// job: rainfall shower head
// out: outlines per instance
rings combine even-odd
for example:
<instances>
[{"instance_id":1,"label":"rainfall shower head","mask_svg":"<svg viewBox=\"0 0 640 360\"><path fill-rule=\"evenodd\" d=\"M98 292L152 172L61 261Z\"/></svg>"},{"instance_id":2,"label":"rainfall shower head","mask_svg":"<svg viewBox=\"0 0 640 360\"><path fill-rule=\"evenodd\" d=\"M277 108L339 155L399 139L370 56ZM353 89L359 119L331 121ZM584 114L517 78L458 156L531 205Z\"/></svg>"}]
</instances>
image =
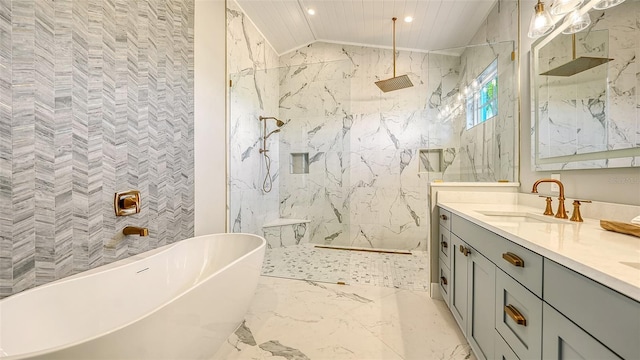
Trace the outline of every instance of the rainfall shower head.
<instances>
[{"instance_id":1,"label":"rainfall shower head","mask_svg":"<svg viewBox=\"0 0 640 360\"><path fill-rule=\"evenodd\" d=\"M272 119L270 120L275 120L278 127L282 127L285 123L282 121L274 117L266 117L260 116L259 119L260 121L267 120Z\"/></svg>"},{"instance_id":2,"label":"rainfall shower head","mask_svg":"<svg viewBox=\"0 0 640 360\"><path fill-rule=\"evenodd\" d=\"M393 23L393 77L388 79L381 80L374 83L379 87L381 91L386 92L397 90L414 86L407 75L396 76L396 34L395 26L397 18L393 17L392 19Z\"/></svg>"},{"instance_id":3,"label":"rainfall shower head","mask_svg":"<svg viewBox=\"0 0 640 360\"><path fill-rule=\"evenodd\" d=\"M586 57L584 56L576 57L576 35L572 33L572 60L564 64L540 74L544 76L557 76L568 77L582 72L595 67L599 66L615 59L610 58L596 57Z\"/></svg>"}]
</instances>

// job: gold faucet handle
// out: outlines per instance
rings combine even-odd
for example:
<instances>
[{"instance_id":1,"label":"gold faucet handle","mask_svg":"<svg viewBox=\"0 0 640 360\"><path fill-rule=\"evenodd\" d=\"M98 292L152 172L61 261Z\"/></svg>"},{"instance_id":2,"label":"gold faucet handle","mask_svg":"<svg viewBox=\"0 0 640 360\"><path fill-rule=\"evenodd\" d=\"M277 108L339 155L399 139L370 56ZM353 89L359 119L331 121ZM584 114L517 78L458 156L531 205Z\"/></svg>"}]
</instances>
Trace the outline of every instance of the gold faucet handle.
<instances>
[{"instance_id":1,"label":"gold faucet handle","mask_svg":"<svg viewBox=\"0 0 640 360\"><path fill-rule=\"evenodd\" d=\"M546 215L553 216L554 214L552 208L552 201L551 196L538 195L540 196L538 197L545 198L546 202L546 206L545 210L543 214Z\"/></svg>"},{"instance_id":2,"label":"gold faucet handle","mask_svg":"<svg viewBox=\"0 0 640 360\"><path fill-rule=\"evenodd\" d=\"M573 212L570 221L580 222L584 221L581 215L580 211L580 207L581 203L591 203L593 202L589 200L585 200L575 199L573 202Z\"/></svg>"}]
</instances>

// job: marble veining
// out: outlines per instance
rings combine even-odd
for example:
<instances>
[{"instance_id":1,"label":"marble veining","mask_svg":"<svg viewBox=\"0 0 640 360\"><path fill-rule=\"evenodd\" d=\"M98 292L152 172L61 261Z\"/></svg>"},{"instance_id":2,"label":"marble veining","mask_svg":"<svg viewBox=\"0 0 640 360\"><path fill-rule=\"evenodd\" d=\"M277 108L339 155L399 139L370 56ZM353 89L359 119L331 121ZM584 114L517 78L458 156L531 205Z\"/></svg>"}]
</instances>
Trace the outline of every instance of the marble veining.
<instances>
[{"instance_id":1,"label":"marble veining","mask_svg":"<svg viewBox=\"0 0 640 360\"><path fill-rule=\"evenodd\" d=\"M451 181L481 181L514 180L517 173L516 99L511 90L515 87L515 67L509 56L515 50L513 41L516 35L517 3L498 4L489 15L488 24L497 21L501 27L483 26L474 39L474 45L456 52L416 52L400 51L396 54L384 49L317 42L278 57L235 3L231 1L228 5L228 40L230 72L233 83L231 93L230 212L233 231L260 233L262 224L277 218L295 218L311 220L304 232L312 243L378 248L426 250L427 244L427 184L436 179ZM457 99L464 85L470 83L496 57L500 62L500 109L498 117L469 130L465 128L466 118ZM275 189L265 194L260 187L265 175L265 164L258 150L262 134L256 117L266 114L277 116L285 122L279 133L267 140ZM397 55L397 67L407 73L415 84L413 88L384 94L372 83L391 76L393 55ZM442 149L443 157L439 171L420 171L420 149ZM291 170L292 153L307 153L309 158L308 174L294 174ZM281 243L299 243L297 237Z\"/></svg>"},{"instance_id":2,"label":"marble veining","mask_svg":"<svg viewBox=\"0 0 640 360\"><path fill-rule=\"evenodd\" d=\"M193 235L193 36L194 0L114 0L6 0L0 4L0 186L0 298L8 295L158 247ZM138 188L142 194L142 213L127 219L116 219L113 210L113 193ZM121 236L120 230L131 221L149 228L149 237L132 239Z\"/></svg>"},{"instance_id":3,"label":"marble veining","mask_svg":"<svg viewBox=\"0 0 640 360\"><path fill-rule=\"evenodd\" d=\"M256 294L244 322L215 355L213 359L352 359L356 360L367 359L475 359L468 344L443 301L431 299L426 292L372 286L321 284L315 282L273 278L262 276Z\"/></svg>"}]
</instances>

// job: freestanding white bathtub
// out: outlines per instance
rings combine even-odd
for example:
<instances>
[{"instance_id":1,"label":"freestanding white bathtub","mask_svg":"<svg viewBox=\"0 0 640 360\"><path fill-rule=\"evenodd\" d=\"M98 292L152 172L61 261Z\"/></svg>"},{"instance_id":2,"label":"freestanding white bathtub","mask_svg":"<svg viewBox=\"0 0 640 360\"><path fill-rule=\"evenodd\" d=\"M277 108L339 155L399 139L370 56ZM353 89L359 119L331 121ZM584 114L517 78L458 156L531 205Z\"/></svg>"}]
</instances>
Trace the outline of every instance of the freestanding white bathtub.
<instances>
[{"instance_id":1,"label":"freestanding white bathtub","mask_svg":"<svg viewBox=\"0 0 640 360\"><path fill-rule=\"evenodd\" d=\"M20 293L0 301L0 356L2 360L33 359L210 359L222 343L241 324L256 289L265 250L265 241L262 237L246 234L215 234L187 239L161 248Z\"/></svg>"}]
</instances>

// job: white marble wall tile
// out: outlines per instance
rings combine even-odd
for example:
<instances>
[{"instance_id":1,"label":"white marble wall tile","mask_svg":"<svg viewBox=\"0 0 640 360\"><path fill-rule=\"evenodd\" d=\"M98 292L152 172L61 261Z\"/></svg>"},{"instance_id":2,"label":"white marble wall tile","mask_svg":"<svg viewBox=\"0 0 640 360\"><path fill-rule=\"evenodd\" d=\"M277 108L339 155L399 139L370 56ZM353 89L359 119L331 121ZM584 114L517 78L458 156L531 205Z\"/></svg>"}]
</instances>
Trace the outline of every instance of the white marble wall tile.
<instances>
[{"instance_id":1,"label":"white marble wall tile","mask_svg":"<svg viewBox=\"0 0 640 360\"><path fill-rule=\"evenodd\" d=\"M230 228L234 231L262 234L262 225L279 217L280 163L280 138L282 133L274 133L266 141L268 160L259 150L263 148L264 124L258 117L278 117L279 92L273 90L278 88L280 73L278 67L278 56L240 9L235 2L230 2L227 9L228 69L233 84L230 93L230 172L229 176L230 196ZM277 129L274 121L266 120L267 132ZM270 172L267 174L267 164L270 164ZM262 189L270 187L271 191L267 192Z\"/></svg>"},{"instance_id":2,"label":"white marble wall tile","mask_svg":"<svg viewBox=\"0 0 640 360\"><path fill-rule=\"evenodd\" d=\"M308 223L299 223L290 225L267 227L269 228L263 228L263 235L267 242L267 248L270 249L305 244L309 243Z\"/></svg>"},{"instance_id":3,"label":"white marble wall tile","mask_svg":"<svg viewBox=\"0 0 640 360\"><path fill-rule=\"evenodd\" d=\"M424 243L417 235L425 225L421 223L426 216L426 190L426 184L435 177L450 180L513 178L516 157L513 150L483 151L483 146L498 144L515 147L514 141L494 140L515 133L515 125L511 126L506 122L515 118L505 116L490 129L463 134L464 116L439 117L444 107L454 102L465 74L463 57L448 54L424 53L400 51L394 54L390 50L317 42L279 57L277 115L287 123L278 135L279 189L279 217L308 218L311 241L346 245L362 241L365 247L413 247ZM235 63L238 75L238 101L232 100L232 124L244 116L248 119L258 111L247 111L265 106L266 91L260 91L270 79L262 83L255 73L270 62L262 41L244 21L242 13L232 7L230 17L232 47L245 47L231 50L232 57L249 57ZM232 126L232 140L236 163L239 159L259 168L254 152L260 133L255 129ZM419 149L446 148L443 173L418 174ZM410 77L415 87L384 94L374 85L375 81L392 77L393 56L397 56L397 71ZM291 153L309 153L309 174L290 174ZM232 188L255 189L255 180L244 177L245 171L234 171L232 166ZM492 17L512 16L514 5L503 5L506 10L494 9ZM496 51L491 45L478 48L490 54ZM235 105L244 109L237 117L233 117ZM477 51L465 56L478 58ZM360 223L366 227L365 231L356 228ZM472 167L475 174L466 174ZM516 107L509 105L509 112Z\"/></svg>"},{"instance_id":4,"label":"white marble wall tile","mask_svg":"<svg viewBox=\"0 0 640 360\"><path fill-rule=\"evenodd\" d=\"M338 245L342 246L349 245L350 227L348 224L334 223L316 220L312 220L310 228L310 241L315 244Z\"/></svg>"}]
</instances>

